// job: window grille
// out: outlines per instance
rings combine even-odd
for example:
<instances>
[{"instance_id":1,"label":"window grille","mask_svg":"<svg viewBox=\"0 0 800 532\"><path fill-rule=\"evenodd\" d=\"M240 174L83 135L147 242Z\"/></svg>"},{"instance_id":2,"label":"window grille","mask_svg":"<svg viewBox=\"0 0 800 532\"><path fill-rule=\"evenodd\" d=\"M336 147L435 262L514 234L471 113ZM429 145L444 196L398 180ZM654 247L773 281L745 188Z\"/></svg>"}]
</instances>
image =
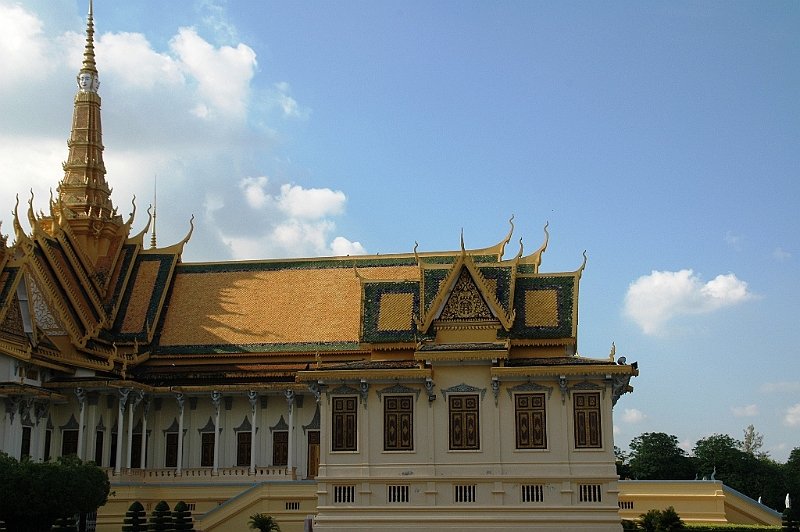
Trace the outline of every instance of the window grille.
<instances>
[{"instance_id":1,"label":"window grille","mask_svg":"<svg viewBox=\"0 0 800 532\"><path fill-rule=\"evenodd\" d=\"M521 488L522 498L522 502L526 503L535 502L544 502L544 485L522 485Z\"/></svg>"},{"instance_id":2,"label":"window grille","mask_svg":"<svg viewBox=\"0 0 800 532\"><path fill-rule=\"evenodd\" d=\"M355 485L338 485L334 487L334 503L355 503Z\"/></svg>"},{"instance_id":3,"label":"window grille","mask_svg":"<svg viewBox=\"0 0 800 532\"><path fill-rule=\"evenodd\" d=\"M196 507L196 503L186 503L188 511L195 511Z\"/></svg>"},{"instance_id":4,"label":"window grille","mask_svg":"<svg viewBox=\"0 0 800 532\"><path fill-rule=\"evenodd\" d=\"M591 484L587 485L579 485L579 502L601 502L601 485L597 484Z\"/></svg>"},{"instance_id":5,"label":"window grille","mask_svg":"<svg viewBox=\"0 0 800 532\"><path fill-rule=\"evenodd\" d=\"M474 503L476 500L476 485L472 484L473 485L454 485L454 501L457 503Z\"/></svg>"},{"instance_id":6,"label":"window grille","mask_svg":"<svg viewBox=\"0 0 800 532\"><path fill-rule=\"evenodd\" d=\"M625 510L633 510L634 508L634 502L632 501L619 501L618 504L619 508Z\"/></svg>"},{"instance_id":7,"label":"window grille","mask_svg":"<svg viewBox=\"0 0 800 532\"><path fill-rule=\"evenodd\" d=\"M294 502L286 502L285 505L285 510L299 510L300 508L300 503L301 502L298 501Z\"/></svg>"},{"instance_id":8,"label":"window grille","mask_svg":"<svg viewBox=\"0 0 800 532\"><path fill-rule=\"evenodd\" d=\"M389 503L405 503L409 502L409 485L387 485L388 493L387 499Z\"/></svg>"}]
</instances>

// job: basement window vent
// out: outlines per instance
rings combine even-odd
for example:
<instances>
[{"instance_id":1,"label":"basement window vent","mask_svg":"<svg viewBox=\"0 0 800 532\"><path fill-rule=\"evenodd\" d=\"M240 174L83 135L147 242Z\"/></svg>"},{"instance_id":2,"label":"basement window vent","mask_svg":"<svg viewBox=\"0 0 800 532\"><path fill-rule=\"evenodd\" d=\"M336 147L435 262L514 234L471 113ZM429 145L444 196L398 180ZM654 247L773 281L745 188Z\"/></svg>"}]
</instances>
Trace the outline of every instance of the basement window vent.
<instances>
[{"instance_id":1,"label":"basement window vent","mask_svg":"<svg viewBox=\"0 0 800 532\"><path fill-rule=\"evenodd\" d=\"M338 486L333 486L334 490L334 503L355 503L355 485L336 485Z\"/></svg>"},{"instance_id":2,"label":"basement window vent","mask_svg":"<svg viewBox=\"0 0 800 532\"><path fill-rule=\"evenodd\" d=\"M409 503L409 485L387 485L388 492L387 499L389 503Z\"/></svg>"},{"instance_id":3,"label":"basement window vent","mask_svg":"<svg viewBox=\"0 0 800 532\"><path fill-rule=\"evenodd\" d=\"M459 503L472 503L476 502L476 485L472 484L473 485L454 485L454 502Z\"/></svg>"},{"instance_id":4,"label":"basement window vent","mask_svg":"<svg viewBox=\"0 0 800 532\"><path fill-rule=\"evenodd\" d=\"M286 502L285 505L285 510L299 510L300 508L300 503L299 501L297 502Z\"/></svg>"},{"instance_id":5,"label":"basement window vent","mask_svg":"<svg viewBox=\"0 0 800 532\"><path fill-rule=\"evenodd\" d=\"M188 510L193 512L194 511L196 510L196 503L186 503L187 507Z\"/></svg>"},{"instance_id":6,"label":"basement window vent","mask_svg":"<svg viewBox=\"0 0 800 532\"><path fill-rule=\"evenodd\" d=\"M585 485L579 485L579 502L601 502L601 485L597 484L589 484Z\"/></svg>"},{"instance_id":7,"label":"basement window vent","mask_svg":"<svg viewBox=\"0 0 800 532\"><path fill-rule=\"evenodd\" d=\"M618 504L619 508L625 510L633 510L634 508L634 502L632 501L619 501Z\"/></svg>"},{"instance_id":8,"label":"basement window vent","mask_svg":"<svg viewBox=\"0 0 800 532\"><path fill-rule=\"evenodd\" d=\"M533 503L544 502L544 485L521 485L522 503Z\"/></svg>"}]
</instances>

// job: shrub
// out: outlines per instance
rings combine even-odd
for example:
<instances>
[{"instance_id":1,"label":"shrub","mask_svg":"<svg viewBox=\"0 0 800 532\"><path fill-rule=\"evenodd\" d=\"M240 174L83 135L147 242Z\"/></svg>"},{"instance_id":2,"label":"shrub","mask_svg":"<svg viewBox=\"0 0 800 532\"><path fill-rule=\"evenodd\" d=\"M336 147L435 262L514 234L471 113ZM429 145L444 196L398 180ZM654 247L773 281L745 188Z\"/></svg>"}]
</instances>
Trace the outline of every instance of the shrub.
<instances>
[{"instance_id":1,"label":"shrub","mask_svg":"<svg viewBox=\"0 0 800 532\"><path fill-rule=\"evenodd\" d=\"M175 506L172 512L172 517L173 527L176 532L193 532L193 520L189 509L185 502L179 501Z\"/></svg>"},{"instance_id":2,"label":"shrub","mask_svg":"<svg viewBox=\"0 0 800 532\"><path fill-rule=\"evenodd\" d=\"M153 510L150 517L148 530L158 532L170 532L174 531L172 520L172 512L171 512L168 504L164 501L160 501Z\"/></svg>"},{"instance_id":3,"label":"shrub","mask_svg":"<svg viewBox=\"0 0 800 532\"><path fill-rule=\"evenodd\" d=\"M126 514L124 521L124 525L122 528L122 532L143 532L147 530L147 522L145 509L141 503L137 501L131 504Z\"/></svg>"}]
</instances>

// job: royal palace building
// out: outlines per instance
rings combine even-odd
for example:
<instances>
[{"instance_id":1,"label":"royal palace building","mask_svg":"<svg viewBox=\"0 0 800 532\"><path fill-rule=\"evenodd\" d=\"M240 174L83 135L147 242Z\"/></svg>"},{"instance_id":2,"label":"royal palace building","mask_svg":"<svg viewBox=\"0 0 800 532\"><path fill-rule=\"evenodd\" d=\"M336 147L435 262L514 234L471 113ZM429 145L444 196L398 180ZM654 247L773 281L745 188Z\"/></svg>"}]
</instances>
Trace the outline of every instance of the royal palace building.
<instances>
[{"instance_id":1,"label":"royal palace building","mask_svg":"<svg viewBox=\"0 0 800 532\"><path fill-rule=\"evenodd\" d=\"M0 446L11 456L41 461L73 453L106 469L116 493L98 515L98 530L119 530L126 508L136 499L150 507L160 500L189 502L199 530L245 530L248 516L261 511L275 515L284 530L397 530L564 530L621 531L611 411L638 369L611 354L589 359L577 354L578 294L584 263L575 271L545 274L540 269L548 235L536 252L504 255L513 235L486 249L466 249L462 241L455 250L391 255L185 264L180 257L189 237L170 247L156 247L151 217L142 233L131 234L134 213L124 220L112 203L104 160L91 8L64 173L46 212L35 213L34 198L14 209L13 240L0 236ZM23 231L19 216L26 216L30 232Z\"/></svg>"}]
</instances>

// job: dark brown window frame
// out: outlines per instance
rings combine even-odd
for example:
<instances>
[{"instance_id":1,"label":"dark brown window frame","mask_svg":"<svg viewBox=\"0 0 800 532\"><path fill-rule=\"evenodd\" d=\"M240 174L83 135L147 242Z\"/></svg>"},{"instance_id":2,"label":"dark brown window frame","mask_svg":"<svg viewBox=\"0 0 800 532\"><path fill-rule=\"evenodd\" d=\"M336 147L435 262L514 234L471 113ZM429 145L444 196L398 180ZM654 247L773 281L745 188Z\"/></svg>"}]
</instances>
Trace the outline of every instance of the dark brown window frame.
<instances>
[{"instance_id":1,"label":"dark brown window frame","mask_svg":"<svg viewBox=\"0 0 800 532\"><path fill-rule=\"evenodd\" d=\"M599 392L573 392L572 396L574 416L574 440L576 449L602 449L602 432L601 401Z\"/></svg>"},{"instance_id":2,"label":"dark brown window frame","mask_svg":"<svg viewBox=\"0 0 800 532\"><path fill-rule=\"evenodd\" d=\"M547 449L546 409L547 405L544 393L519 393L514 395L515 417L516 449L523 450L535 449L540 450Z\"/></svg>"},{"instance_id":3,"label":"dark brown window frame","mask_svg":"<svg viewBox=\"0 0 800 532\"><path fill-rule=\"evenodd\" d=\"M414 451L414 435L413 428L414 422L413 395L390 395L383 397L384 407L384 451Z\"/></svg>"},{"instance_id":4,"label":"dark brown window frame","mask_svg":"<svg viewBox=\"0 0 800 532\"><path fill-rule=\"evenodd\" d=\"M357 412L358 408L358 396L334 396L332 399L331 452L354 452L358 450L358 416Z\"/></svg>"},{"instance_id":5,"label":"dark brown window frame","mask_svg":"<svg viewBox=\"0 0 800 532\"><path fill-rule=\"evenodd\" d=\"M476 451L480 450L480 394L454 394L448 396L449 422L449 450L454 451Z\"/></svg>"}]
</instances>

